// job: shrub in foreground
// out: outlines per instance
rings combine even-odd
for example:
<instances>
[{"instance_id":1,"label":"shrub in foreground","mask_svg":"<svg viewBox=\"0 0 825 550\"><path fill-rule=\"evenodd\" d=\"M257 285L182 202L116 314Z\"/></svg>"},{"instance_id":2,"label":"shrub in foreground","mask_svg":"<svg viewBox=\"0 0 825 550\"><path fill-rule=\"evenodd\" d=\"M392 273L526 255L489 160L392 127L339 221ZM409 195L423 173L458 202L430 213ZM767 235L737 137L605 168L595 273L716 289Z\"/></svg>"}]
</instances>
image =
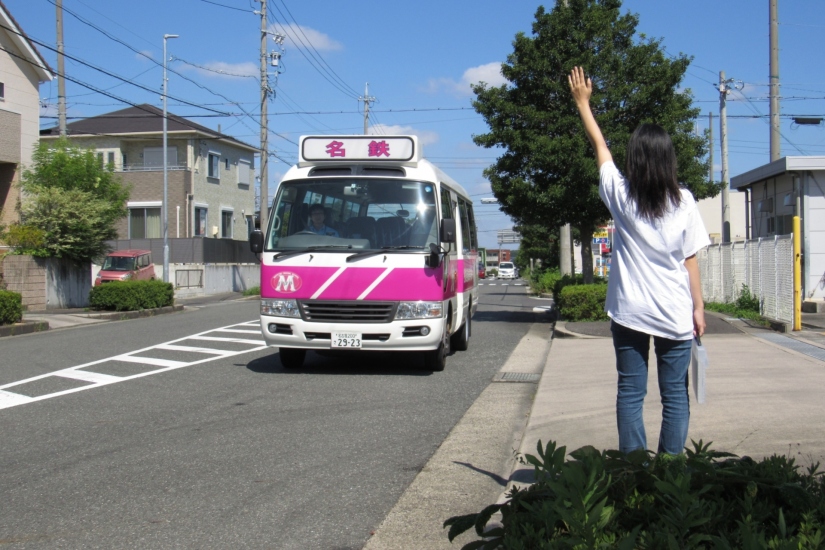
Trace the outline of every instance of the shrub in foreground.
<instances>
[{"instance_id":1,"label":"shrub in foreground","mask_svg":"<svg viewBox=\"0 0 825 550\"><path fill-rule=\"evenodd\" d=\"M554 295L556 304L563 319L570 321L601 321L610 319L604 309L607 292L607 284L593 284L587 285L564 286L558 295Z\"/></svg>"},{"instance_id":2,"label":"shrub in foreground","mask_svg":"<svg viewBox=\"0 0 825 550\"><path fill-rule=\"evenodd\" d=\"M173 305L174 301L174 291L173 284L155 280L147 281L126 281L105 283L92 289L89 298L90 306L94 309L102 310L125 311L158 308Z\"/></svg>"},{"instance_id":3,"label":"shrub in foreground","mask_svg":"<svg viewBox=\"0 0 825 550\"><path fill-rule=\"evenodd\" d=\"M551 442L545 447L538 443L538 456L526 455L520 462L534 465L536 482L523 490L511 489L506 503L489 505L479 513L450 518L445 522L450 540L474 527L480 539L464 545L462 550L571 549L613 548L626 549L812 549L825 547L825 480L817 462L802 473L794 459L775 455L758 461L712 450L700 441L682 455L655 454L641 450L626 455L618 451L599 451L589 446L575 450L566 461L566 449ZM486 527L495 513L501 513L500 523Z\"/></svg>"},{"instance_id":4,"label":"shrub in foreground","mask_svg":"<svg viewBox=\"0 0 825 550\"><path fill-rule=\"evenodd\" d=\"M22 318L22 295L16 292L4 290L0 290L0 325L11 324L19 322Z\"/></svg>"}]
</instances>

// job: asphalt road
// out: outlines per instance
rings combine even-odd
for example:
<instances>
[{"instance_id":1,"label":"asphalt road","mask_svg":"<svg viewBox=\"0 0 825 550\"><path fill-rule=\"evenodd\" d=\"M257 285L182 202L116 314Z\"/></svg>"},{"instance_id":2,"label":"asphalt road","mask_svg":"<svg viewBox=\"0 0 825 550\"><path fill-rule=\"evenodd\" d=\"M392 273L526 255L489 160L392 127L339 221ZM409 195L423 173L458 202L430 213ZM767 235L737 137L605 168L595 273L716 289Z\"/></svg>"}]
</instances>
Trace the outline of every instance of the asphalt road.
<instances>
[{"instance_id":1,"label":"asphalt road","mask_svg":"<svg viewBox=\"0 0 825 550\"><path fill-rule=\"evenodd\" d=\"M288 372L281 367L276 350L256 345L257 301L249 300L226 302L159 317L100 324L3 339L0 372L0 397L0 462L0 543L9 548L205 548L360 549L441 443L487 385L536 318L533 301L516 282L484 281L469 350L451 355L444 373L420 371L420 359L411 354L308 355L304 368Z\"/></svg>"}]
</instances>

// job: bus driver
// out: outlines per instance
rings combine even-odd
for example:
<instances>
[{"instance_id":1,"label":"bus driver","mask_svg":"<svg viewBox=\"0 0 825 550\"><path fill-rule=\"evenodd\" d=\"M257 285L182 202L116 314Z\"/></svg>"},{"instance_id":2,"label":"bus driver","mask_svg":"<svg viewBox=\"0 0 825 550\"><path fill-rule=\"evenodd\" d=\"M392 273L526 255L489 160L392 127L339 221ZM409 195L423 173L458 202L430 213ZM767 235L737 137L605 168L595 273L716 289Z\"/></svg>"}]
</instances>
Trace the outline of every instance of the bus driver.
<instances>
[{"instance_id":1,"label":"bus driver","mask_svg":"<svg viewBox=\"0 0 825 550\"><path fill-rule=\"evenodd\" d=\"M339 237L338 231L331 227L325 225L325 211L323 205L316 203L310 206L309 211L310 223L307 230L320 235L335 237Z\"/></svg>"}]
</instances>

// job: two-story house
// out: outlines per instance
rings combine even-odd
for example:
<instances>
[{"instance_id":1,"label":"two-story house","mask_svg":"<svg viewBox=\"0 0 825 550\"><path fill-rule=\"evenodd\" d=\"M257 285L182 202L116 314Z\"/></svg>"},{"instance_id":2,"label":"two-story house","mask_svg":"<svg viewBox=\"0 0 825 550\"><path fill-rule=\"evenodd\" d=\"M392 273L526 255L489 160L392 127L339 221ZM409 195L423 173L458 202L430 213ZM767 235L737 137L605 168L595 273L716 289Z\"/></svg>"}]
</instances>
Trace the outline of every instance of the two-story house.
<instances>
[{"instance_id":1,"label":"two-story house","mask_svg":"<svg viewBox=\"0 0 825 550\"><path fill-rule=\"evenodd\" d=\"M19 219L15 207L20 197L18 184L23 168L30 163L33 150L37 146L40 116L39 84L53 79L53 72L0 0L0 212L0 224L9 224Z\"/></svg>"},{"instance_id":2,"label":"two-story house","mask_svg":"<svg viewBox=\"0 0 825 550\"><path fill-rule=\"evenodd\" d=\"M168 238L202 237L247 240L254 223L255 197L254 155L258 149L239 140L167 112L167 164ZM118 227L119 239L149 239L162 237L161 209L163 196L163 111L147 103L137 106L72 122L67 125L67 135L74 144L95 150L101 163L112 167L124 182L132 186L127 218ZM57 127L40 131L40 138L45 142L59 138L59 131Z\"/></svg>"}]
</instances>

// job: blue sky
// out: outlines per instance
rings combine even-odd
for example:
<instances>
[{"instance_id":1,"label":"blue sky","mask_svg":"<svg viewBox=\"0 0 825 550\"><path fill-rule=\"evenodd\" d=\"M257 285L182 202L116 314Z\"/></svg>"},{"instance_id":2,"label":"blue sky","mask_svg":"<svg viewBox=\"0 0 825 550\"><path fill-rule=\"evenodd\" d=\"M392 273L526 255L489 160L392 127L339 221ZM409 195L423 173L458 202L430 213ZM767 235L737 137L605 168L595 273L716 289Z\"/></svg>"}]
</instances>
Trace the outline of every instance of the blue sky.
<instances>
[{"instance_id":1,"label":"blue sky","mask_svg":"<svg viewBox=\"0 0 825 550\"><path fill-rule=\"evenodd\" d=\"M281 175L296 158L298 136L306 134L362 133L365 83L377 101L371 104L370 133L417 133L426 156L463 184L476 200L491 195L481 171L494 160L495 152L475 147L471 136L487 131L484 122L471 108L470 82L502 83L498 68L512 50L512 41L518 31L529 33L539 3L517 0L505 3L486 0L352 2L269 0L270 29L286 36L280 74L271 78L277 96L269 104L270 149L277 157L270 162L270 198ZM108 97L68 81L66 86L69 117L85 117L117 110L131 103L160 103L163 34L181 35L169 41L169 110L258 146L260 17L252 12L260 7L259 0L63 0L65 53L125 79L127 83L68 59L66 74L117 97ZM717 73L742 81L743 88L728 97L730 177L769 162L768 89L768 0L737 0L719 1L625 0L623 10L640 14L638 32L662 39L667 52L695 57L683 85L691 90L702 115L696 124L701 131L708 126L707 112L714 112L716 145L716 178L720 169ZM821 56L825 19L822 0L779 0L780 77L783 115L825 115L825 57ZM2 0L30 38L46 44L37 48L56 69L56 40L55 7L51 0ZM825 126L798 126L783 117L782 155L825 155ZM496 231L512 227L512 221L492 206L475 201L481 246L497 248ZM41 86L43 127L55 125L57 89L55 82Z\"/></svg>"}]
</instances>

